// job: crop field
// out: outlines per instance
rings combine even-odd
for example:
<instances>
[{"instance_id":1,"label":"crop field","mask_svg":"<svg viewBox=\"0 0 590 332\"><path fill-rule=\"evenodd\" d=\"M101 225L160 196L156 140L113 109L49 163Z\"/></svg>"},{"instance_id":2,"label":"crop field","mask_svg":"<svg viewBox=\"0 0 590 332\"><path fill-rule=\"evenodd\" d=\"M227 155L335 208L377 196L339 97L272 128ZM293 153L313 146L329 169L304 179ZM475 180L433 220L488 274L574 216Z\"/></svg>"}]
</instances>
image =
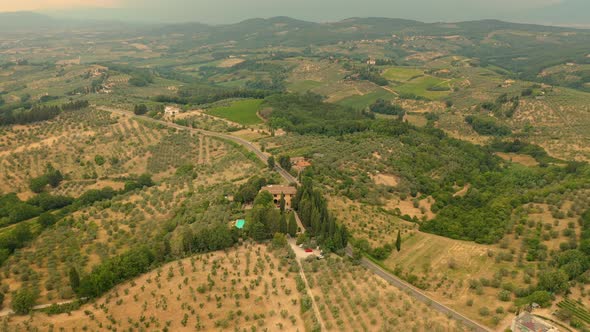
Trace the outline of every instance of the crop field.
<instances>
[{"instance_id":1,"label":"crop field","mask_svg":"<svg viewBox=\"0 0 590 332\"><path fill-rule=\"evenodd\" d=\"M418 68L410 67L401 67L392 67L388 68L383 72L382 76L391 81L400 82L405 82L424 75L424 70Z\"/></svg>"},{"instance_id":2,"label":"crop field","mask_svg":"<svg viewBox=\"0 0 590 332\"><path fill-rule=\"evenodd\" d=\"M232 102L230 106L218 106L211 109L207 113L211 115L226 119L243 125L254 125L262 123L262 120L258 117L257 112L261 109L262 100L250 99L252 100L240 100Z\"/></svg>"},{"instance_id":3,"label":"crop field","mask_svg":"<svg viewBox=\"0 0 590 332\"><path fill-rule=\"evenodd\" d=\"M358 95L347 97L338 101L337 103L344 106L351 107L355 109L363 109L369 106L379 99L390 100L396 96L390 92L380 88L375 92L368 93L364 95Z\"/></svg>"},{"instance_id":4,"label":"crop field","mask_svg":"<svg viewBox=\"0 0 590 332\"><path fill-rule=\"evenodd\" d=\"M90 109L65 112L54 120L42 123L25 126L14 126L4 128L5 133L0 140L0 190L7 192L27 193L29 189L28 184L30 179L43 173L48 162L67 176L63 188L70 188L73 184L81 190L85 185L90 185L113 178L146 172L146 147L157 142L162 136L162 132L146 126L130 118L114 118L107 112ZM101 156L105 163L97 164L96 156ZM126 142L124 146L119 142ZM28 172L21 172L26 168ZM84 151L84 156L79 155Z\"/></svg>"},{"instance_id":5,"label":"crop field","mask_svg":"<svg viewBox=\"0 0 590 332\"><path fill-rule=\"evenodd\" d=\"M361 267L339 258L329 258L321 261L312 260L304 262L304 267L312 292L318 303L321 315L328 331L466 331L460 324L439 313L433 311L426 305L413 299L403 292Z\"/></svg>"},{"instance_id":6,"label":"crop field","mask_svg":"<svg viewBox=\"0 0 590 332\"><path fill-rule=\"evenodd\" d=\"M398 86L392 88L401 94L410 94L419 96L434 100L441 99L449 95L451 91L450 81L431 76L422 76L408 81Z\"/></svg>"},{"instance_id":7,"label":"crop field","mask_svg":"<svg viewBox=\"0 0 590 332\"><path fill-rule=\"evenodd\" d=\"M161 172L156 186L116 196L109 204L97 204L79 211L61 221L53 227L47 229L26 248L18 251L1 267L5 274L4 282L11 288L23 284L30 285L40 290L40 303L56 302L73 297L67 278L69 266L76 266L82 271L89 271L96 264L133 246L149 243L158 235L172 218L181 218L182 205L201 213L191 215L195 228L229 222L234 212L225 205L225 200L213 201L212 197L221 197L236 190L234 186L248 176L259 172L259 167L255 165L240 151L222 142L205 137L193 139L196 145L192 153L187 153L185 144L182 158L178 158L180 145L174 145L191 137L164 137L163 144L155 145L148 154L147 168ZM193 174L171 176L176 167L191 165ZM174 245L170 248L174 253L177 249ZM64 188L66 192L74 189Z\"/></svg>"},{"instance_id":8,"label":"crop field","mask_svg":"<svg viewBox=\"0 0 590 332\"><path fill-rule=\"evenodd\" d=\"M582 325L587 327L590 323L590 313L586 307L581 304L570 299L565 299L557 304L557 307L560 308L562 313L566 313L570 315L570 325L574 325L573 321L577 321L577 325Z\"/></svg>"},{"instance_id":9,"label":"crop field","mask_svg":"<svg viewBox=\"0 0 590 332\"><path fill-rule=\"evenodd\" d=\"M401 219L389 213L384 212L383 208L359 203L343 198L332 197L329 201L329 207L332 213L348 227L354 237L360 239L367 239L372 246L380 246L387 243L393 243L399 229L404 234L416 229L418 225Z\"/></svg>"},{"instance_id":10,"label":"crop field","mask_svg":"<svg viewBox=\"0 0 590 332\"><path fill-rule=\"evenodd\" d=\"M322 85L322 83L317 81L311 80L302 80L304 81L299 81L289 84L288 89L293 92L298 93L304 93L308 91L310 91Z\"/></svg>"},{"instance_id":11,"label":"crop field","mask_svg":"<svg viewBox=\"0 0 590 332\"><path fill-rule=\"evenodd\" d=\"M9 322L10 328L19 329L30 326L43 330L52 329L66 329L99 330L107 328L121 330L134 329L179 331L183 330L200 331L223 330L282 330L305 331L305 323L300 312L301 295L298 291L295 276L297 272L290 269L288 261L278 258L263 245L248 244L236 248L209 254L197 255L165 265L136 279L120 285L101 298L71 313L51 316L41 313L36 314L31 318L16 319Z\"/></svg>"},{"instance_id":12,"label":"crop field","mask_svg":"<svg viewBox=\"0 0 590 332\"><path fill-rule=\"evenodd\" d=\"M534 129L527 132L531 141L544 147L550 155L560 158L586 160L590 160L590 133L587 129L589 124L590 105L586 102L590 101L590 93L581 92L563 88L548 94L545 99L537 100L523 100L509 123L512 127L524 130L527 124L532 125Z\"/></svg>"}]
</instances>

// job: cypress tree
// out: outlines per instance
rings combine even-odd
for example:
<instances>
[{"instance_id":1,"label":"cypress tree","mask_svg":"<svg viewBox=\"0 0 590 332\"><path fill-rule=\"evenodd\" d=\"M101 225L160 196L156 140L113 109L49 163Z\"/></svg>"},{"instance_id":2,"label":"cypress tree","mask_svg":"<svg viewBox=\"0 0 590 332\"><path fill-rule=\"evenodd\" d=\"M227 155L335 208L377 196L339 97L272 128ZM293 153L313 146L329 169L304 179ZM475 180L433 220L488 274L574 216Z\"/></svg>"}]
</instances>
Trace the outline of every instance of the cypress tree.
<instances>
[{"instance_id":1,"label":"cypress tree","mask_svg":"<svg viewBox=\"0 0 590 332\"><path fill-rule=\"evenodd\" d=\"M77 291L78 288L80 284L80 279L79 274L76 268L72 266L69 272L69 277L70 283L72 290Z\"/></svg>"},{"instance_id":2,"label":"cypress tree","mask_svg":"<svg viewBox=\"0 0 590 332\"><path fill-rule=\"evenodd\" d=\"M284 213L285 209L286 202L285 201L285 197L284 193L281 193L280 202L279 200L280 205L279 203L281 213Z\"/></svg>"},{"instance_id":3,"label":"cypress tree","mask_svg":"<svg viewBox=\"0 0 590 332\"><path fill-rule=\"evenodd\" d=\"M337 226L336 229L336 230L333 235L332 240L334 247L336 250L344 248L342 239L342 235Z\"/></svg>"},{"instance_id":4,"label":"cypress tree","mask_svg":"<svg viewBox=\"0 0 590 332\"><path fill-rule=\"evenodd\" d=\"M279 227L279 232L285 234L288 232L288 227L285 214L284 213L281 215Z\"/></svg>"},{"instance_id":5,"label":"cypress tree","mask_svg":"<svg viewBox=\"0 0 590 332\"><path fill-rule=\"evenodd\" d=\"M291 213L289 220L288 227L288 231L291 236L294 237L296 236L298 226L296 221L295 214L296 213Z\"/></svg>"},{"instance_id":6,"label":"cypress tree","mask_svg":"<svg viewBox=\"0 0 590 332\"><path fill-rule=\"evenodd\" d=\"M402 243L401 236L401 232L399 229L398 232L397 237L395 245L398 252L401 250L401 241Z\"/></svg>"}]
</instances>

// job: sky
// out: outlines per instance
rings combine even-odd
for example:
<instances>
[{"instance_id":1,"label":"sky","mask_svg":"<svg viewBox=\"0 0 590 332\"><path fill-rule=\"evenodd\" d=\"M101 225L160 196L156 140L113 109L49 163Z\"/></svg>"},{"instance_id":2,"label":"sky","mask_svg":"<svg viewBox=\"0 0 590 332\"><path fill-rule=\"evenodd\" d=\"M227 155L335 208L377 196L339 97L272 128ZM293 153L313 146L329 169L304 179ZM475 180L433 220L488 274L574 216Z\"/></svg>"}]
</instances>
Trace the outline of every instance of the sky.
<instances>
[{"instance_id":1,"label":"sky","mask_svg":"<svg viewBox=\"0 0 590 332\"><path fill-rule=\"evenodd\" d=\"M355 0L16 0L0 0L0 11L34 10L65 17L127 20L136 21L184 22L191 21L206 23L231 23L255 17L289 16L295 18L316 21L333 21L351 17L365 17L372 16L415 19L429 22L438 21L457 21L494 18L515 21L554 24L590 24L590 0L365 0L361 1Z\"/></svg>"}]
</instances>

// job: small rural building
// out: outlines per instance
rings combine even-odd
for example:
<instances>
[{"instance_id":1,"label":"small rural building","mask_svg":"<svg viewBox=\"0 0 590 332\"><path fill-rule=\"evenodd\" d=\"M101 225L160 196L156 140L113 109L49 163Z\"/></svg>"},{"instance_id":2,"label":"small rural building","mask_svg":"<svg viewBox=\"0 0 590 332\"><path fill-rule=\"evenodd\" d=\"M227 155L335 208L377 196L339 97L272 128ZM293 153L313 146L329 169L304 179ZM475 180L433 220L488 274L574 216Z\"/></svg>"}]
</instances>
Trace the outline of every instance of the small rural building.
<instances>
[{"instance_id":1,"label":"small rural building","mask_svg":"<svg viewBox=\"0 0 590 332\"><path fill-rule=\"evenodd\" d=\"M172 106L166 106L164 112L165 116L174 116L180 113L180 109L178 107Z\"/></svg>"},{"instance_id":2,"label":"small rural building","mask_svg":"<svg viewBox=\"0 0 590 332\"><path fill-rule=\"evenodd\" d=\"M273 196L273 200L275 204L280 205L280 200L282 194L285 198L285 208L290 210L291 206L292 199L296 194L298 190L294 187L290 186L276 185L267 185L269 186L262 187L260 191L267 191Z\"/></svg>"},{"instance_id":3,"label":"small rural building","mask_svg":"<svg viewBox=\"0 0 590 332\"><path fill-rule=\"evenodd\" d=\"M292 157L291 160L292 167L296 169L299 172L303 171L306 168L311 166L311 163L303 157Z\"/></svg>"},{"instance_id":4,"label":"small rural building","mask_svg":"<svg viewBox=\"0 0 590 332\"><path fill-rule=\"evenodd\" d=\"M514 318L512 323L511 330L514 332L559 332L560 330L555 327L544 320L533 315L527 311L523 311L523 312Z\"/></svg>"}]
</instances>

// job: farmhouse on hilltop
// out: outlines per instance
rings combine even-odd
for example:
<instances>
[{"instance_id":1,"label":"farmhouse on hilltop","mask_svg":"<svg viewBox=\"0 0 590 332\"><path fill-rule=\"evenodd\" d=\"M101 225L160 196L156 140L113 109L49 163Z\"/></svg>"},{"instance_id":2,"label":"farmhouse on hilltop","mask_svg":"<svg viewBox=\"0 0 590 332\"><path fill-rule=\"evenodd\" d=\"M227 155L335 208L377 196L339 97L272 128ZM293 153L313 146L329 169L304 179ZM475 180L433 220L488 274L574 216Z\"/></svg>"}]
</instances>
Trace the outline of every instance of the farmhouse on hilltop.
<instances>
[{"instance_id":1,"label":"farmhouse on hilltop","mask_svg":"<svg viewBox=\"0 0 590 332\"><path fill-rule=\"evenodd\" d=\"M262 187L260 191L267 191L273 196L273 200L275 204L280 205L280 200L282 194L285 198L285 209L291 209L291 205L292 199L297 193L297 189L291 186L273 185L267 185L269 186Z\"/></svg>"}]
</instances>

